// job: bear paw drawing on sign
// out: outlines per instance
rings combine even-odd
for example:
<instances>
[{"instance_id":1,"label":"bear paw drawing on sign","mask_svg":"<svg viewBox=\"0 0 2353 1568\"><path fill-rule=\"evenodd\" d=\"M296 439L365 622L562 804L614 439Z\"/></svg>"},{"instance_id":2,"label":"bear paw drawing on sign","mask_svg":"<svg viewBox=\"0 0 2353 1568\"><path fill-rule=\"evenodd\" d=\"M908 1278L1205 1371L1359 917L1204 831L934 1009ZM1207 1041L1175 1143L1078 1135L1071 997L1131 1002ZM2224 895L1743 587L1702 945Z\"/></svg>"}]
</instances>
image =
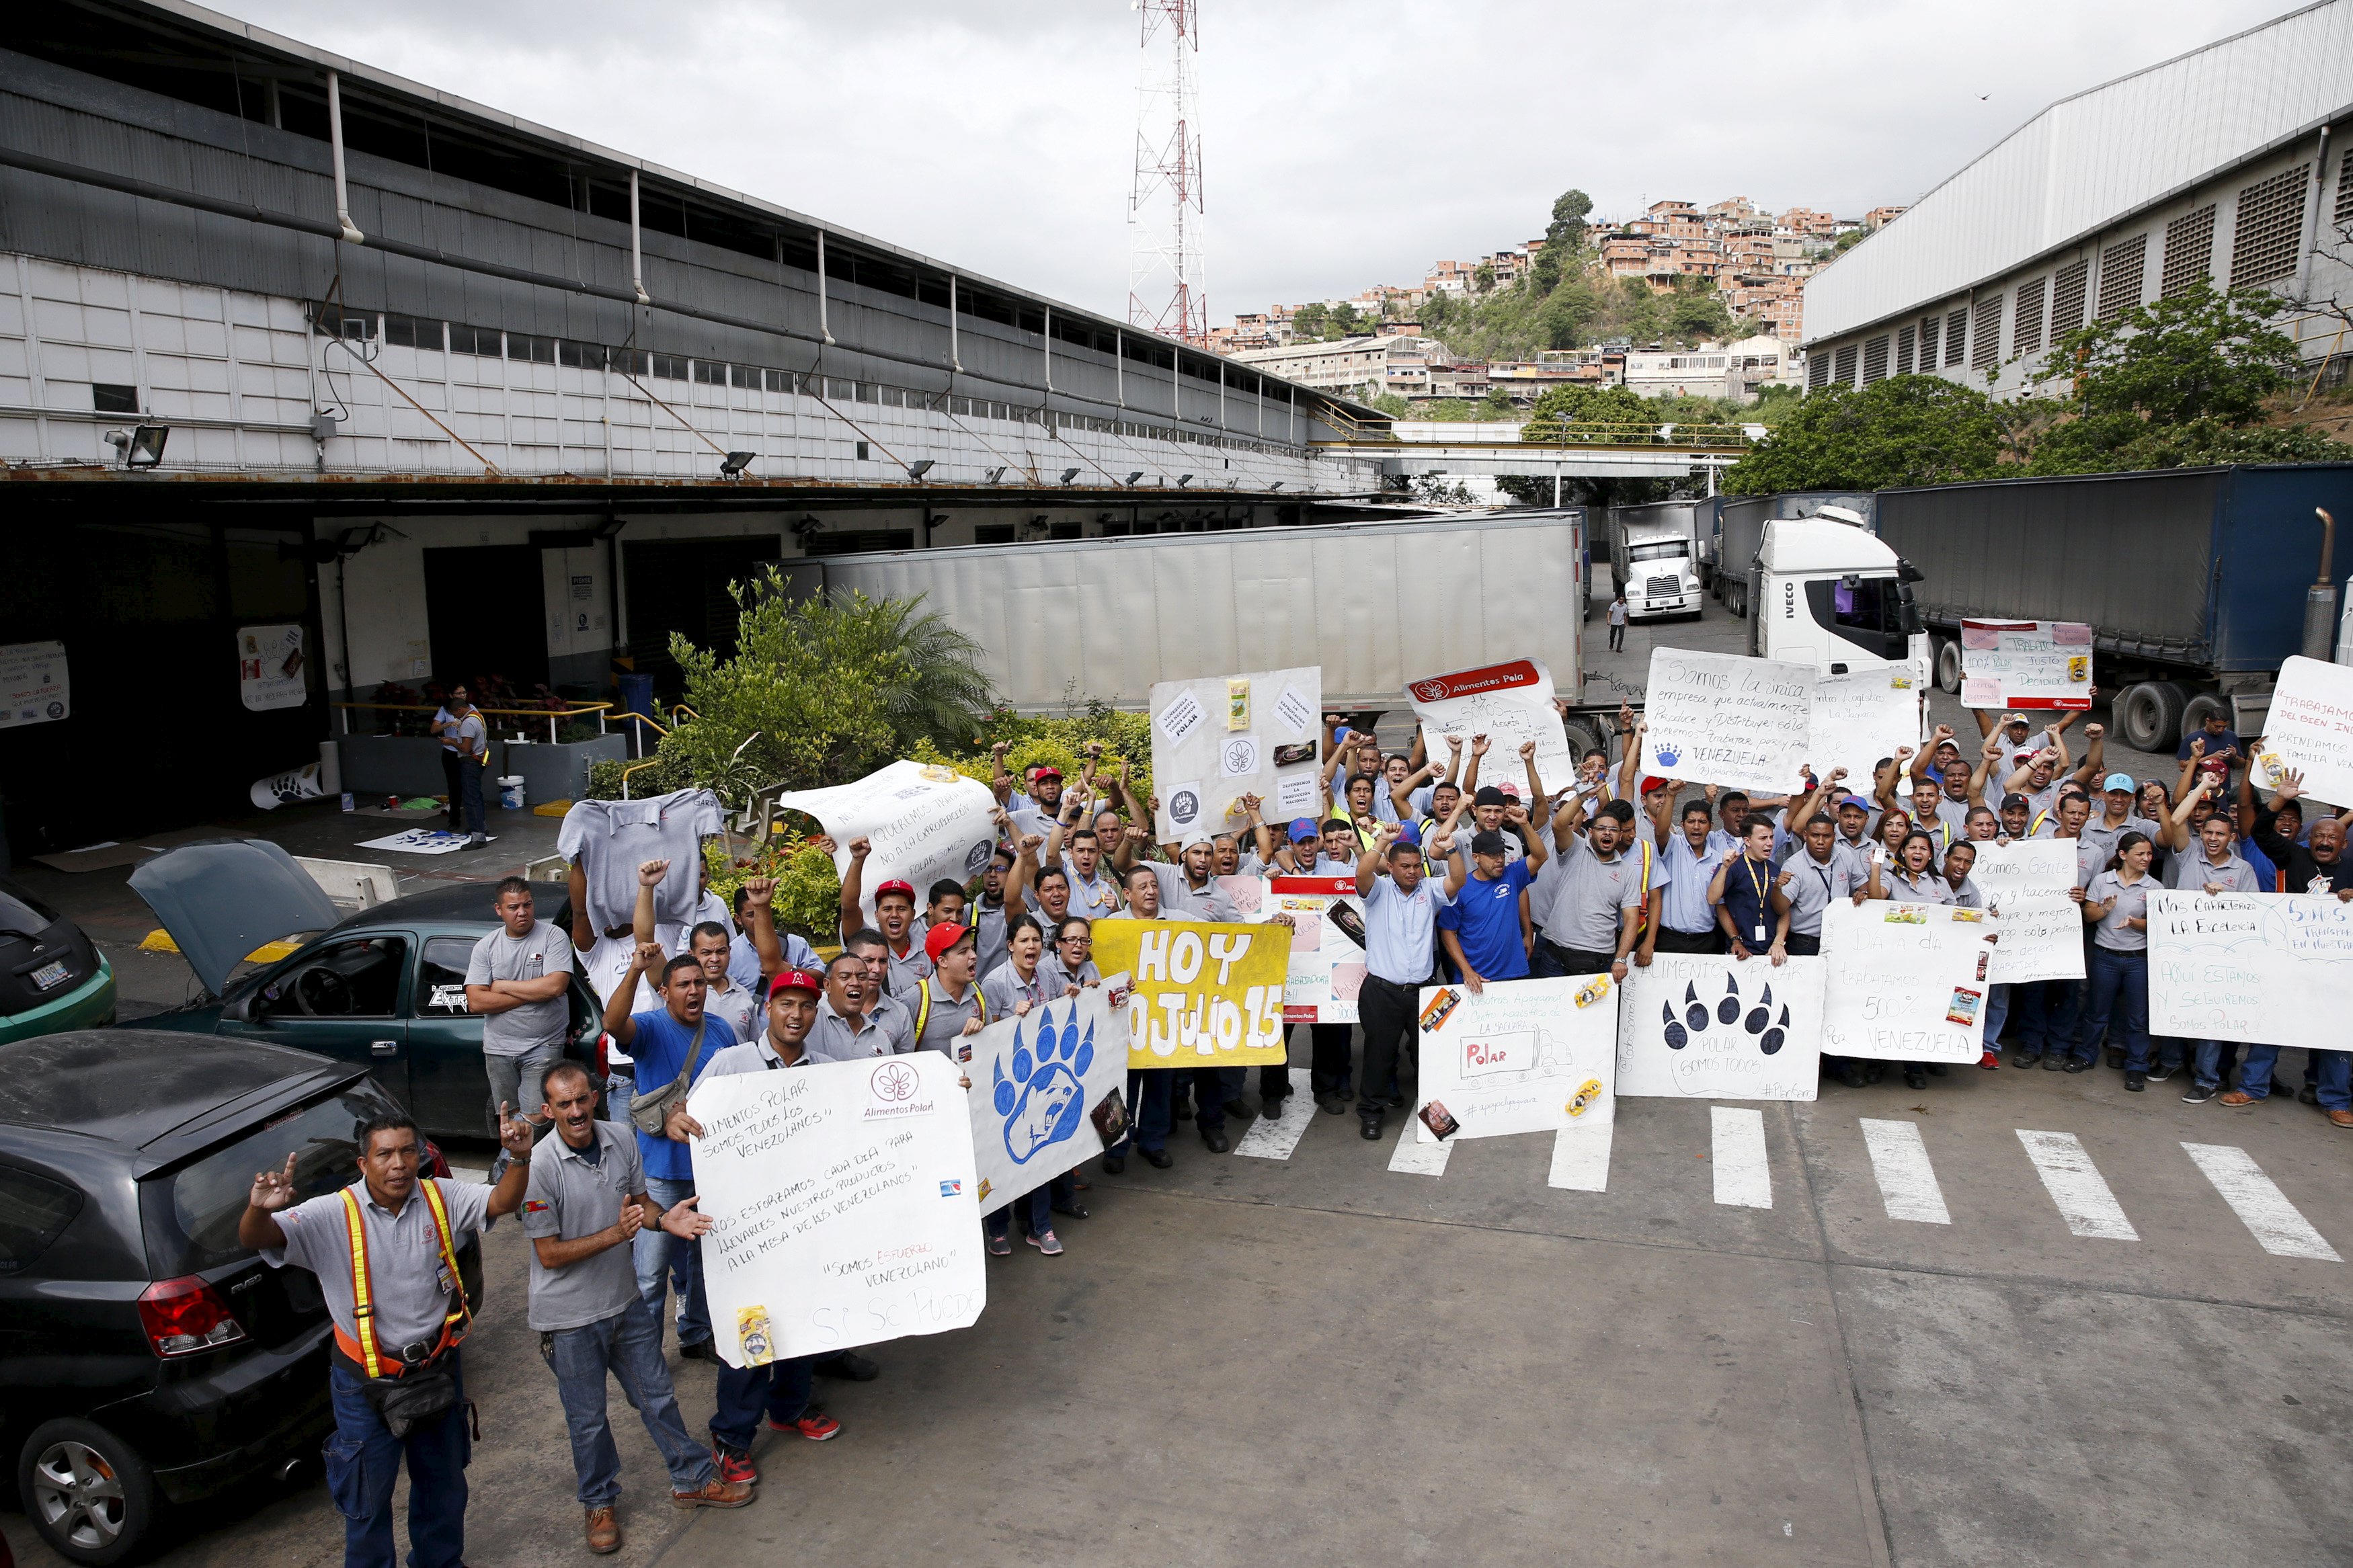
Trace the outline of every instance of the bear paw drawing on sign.
<instances>
[{"instance_id":1,"label":"bear paw drawing on sign","mask_svg":"<svg viewBox=\"0 0 2353 1568\"><path fill-rule=\"evenodd\" d=\"M1076 1006L1067 1007L1061 1026L1057 1029L1050 1005L1039 1010L1038 1027L1030 1047L1021 1044L1017 1025L1016 1046L1008 1064L999 1064L994 1070L993 1104L1002 1121L1007 1152L1017 1163L1026 1163L1042 1151L1074 1135L1083 1121L1082 1081L1094 1058L1092 1025L1081 1038Z\"/></svg>"},{"instance_id":2,"label":"bear paw drawing on sign","mask_svg":"<svg viewBox=\"0 0 2353 1568\"><path fill-rule=\"evenodd\" d=\"M1778 1019L1774 1016L1771 986L1767 979L1756 1006L1746 1007L1736 976L1726 975L1726 993L1717 1003L1712 1016L1708 1005L1697 997L1694 984L1686 984L1685 1009L1679 1022L1672 1004L1662 1004L1665 1044L1677 1052L1695 1043L1704 1046L1715 1043L1717 1037L1708 1034L1713 1026L1722 1025L1728 1033L1736 1024L1754 1040L1759 1052L1767 1057L1778 1053L1785 1043L1790 1017L1787 1004L1781 1005Z\"/></svg>"}]
</instances>

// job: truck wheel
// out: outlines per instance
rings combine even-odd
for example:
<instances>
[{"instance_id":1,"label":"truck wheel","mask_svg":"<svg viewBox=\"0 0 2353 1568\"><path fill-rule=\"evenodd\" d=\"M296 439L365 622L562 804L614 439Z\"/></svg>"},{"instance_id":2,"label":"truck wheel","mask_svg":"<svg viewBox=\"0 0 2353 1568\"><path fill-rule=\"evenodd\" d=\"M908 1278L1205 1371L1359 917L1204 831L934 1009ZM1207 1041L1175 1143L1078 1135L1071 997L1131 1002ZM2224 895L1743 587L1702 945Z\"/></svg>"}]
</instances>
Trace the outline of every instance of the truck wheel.
<instances>
[{"instance_id":1,"label":"truck wheel","mask_svg":"<svg viewBox=\"0 0 2353 1568\"><path fill-rule=\"evenodd\" d=\"M2219 714L2229 721L2232 715L2232 708L2227 700L2212 693L2201 692L2190 697L2184 706L2178 740L2185 740L2200 731L2208 716Z\"/></svg>"},{"instance_id":2,"label":"truck wheel","mask_svg":"<svg viewBox=\"0 0 2353 1568\"><path fill-rule=\"evenodd\" d=\"M1745 581L1736 581L1726 588L1725 602L1729 610L1737 618L1746 618L1746 585Z\"/></svg>"},{"instance_id":3,"label":"truck wheel","mask_svg":"<svg viewBox=\"0 0 2353 1568\"><path fill-rule=\"evenodd\" d=\"M1961 689L1964 675L1963 649L1957 640L1939 637L1933 639L1935 679L1937 688L1946 693L1957 695Z\"/></svg>"},{"instance_id":4,"label":"truck wheel","mask_svg":"<svg viewBox=\"0 0 2353 1568\"><path fill-rule=\"evenodd\" d=\"M2156 681L2133 684L2117 694L2111 706L2116 726L2126 744L2134 750L2164 754L2178 745L2188 700L2186 691L2177 683Z\"/></svg>"},{"instance_id":5,"label":"truck wheel","mask_svg":"<svg viewBox=\"0 0 2353 1568\"><path fill-rule=\"evenodd\" d=\"M1581 760L1588 751L1600 750L1607 755L1608 747L1595 732L1595 727L1580 718L1570 718L1564 721L1566 740L1573 756Z\"/></svg>"},{"instance_id":6,"label":"truck wheel","mask_svg":"<svg viewBox=\"0 0 2353 1568\"><path fill-rule=\"evenodd\" d=\"M127 1444L108 1430L83 1419L47 1421L32 1432L22 1452L16 1472L20 1497L31 1524L52 1549L74 1563L105 1568L131 1555L152 1529L160 1506L151 1468Z\"/></svg>"}]
</instances>

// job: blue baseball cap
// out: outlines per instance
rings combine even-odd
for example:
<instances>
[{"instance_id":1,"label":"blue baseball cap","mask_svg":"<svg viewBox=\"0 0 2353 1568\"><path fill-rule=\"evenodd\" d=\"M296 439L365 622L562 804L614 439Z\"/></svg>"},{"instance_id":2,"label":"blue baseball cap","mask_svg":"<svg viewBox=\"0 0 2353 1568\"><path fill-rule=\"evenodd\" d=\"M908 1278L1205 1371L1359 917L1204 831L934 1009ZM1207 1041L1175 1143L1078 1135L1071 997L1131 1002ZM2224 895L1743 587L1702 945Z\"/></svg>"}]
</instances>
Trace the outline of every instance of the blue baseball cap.
<instances>
[{"instance_id":1,"label":"blue baseball cap","mask_svg":"<svg viewBox=\"0 0 2353 1568\"><path fill-rule=\"evenodd\" d=\"M1287 832L1292 842L1321 838L1321 829L1313 819L1303 817L1293 820Z\"/></svg>"},{"instance_id":2,"label":"blue baseball cap","mask_svg":"<svg viewBox=\"0 0 2353 1568\"><path fill-rule=\"evenodd\" d=\"M1411 822L1400 821L1397 824L1398 833L1398 842L1416 847L1420 846L1421 835L1417 826Z\"/></svg>"},{"instance_id":3,"label":"blue baseball cap","mask_svg":"<svg viewBox=\"0 0 2353 1568\"><path fill-rule=\"evenodd\" d=\"M1854 794L1850 794L1841 797L1837 804L1839 807L1852 805L1868 811L1872 808L1872 803L1864 797Z\"/></svg>"},{"instance_id":4,"label":"blue baseball cap","mask_svg":"<svg viewBox=\"0 0 2353 1568\"><path fill-rule=\"evenodd\" d=\"M2119 772L2107 775L2103 784L2104 791L2137 792L2138 786L2137 781L2132 775Z\"/></svg>"}]
</instances>

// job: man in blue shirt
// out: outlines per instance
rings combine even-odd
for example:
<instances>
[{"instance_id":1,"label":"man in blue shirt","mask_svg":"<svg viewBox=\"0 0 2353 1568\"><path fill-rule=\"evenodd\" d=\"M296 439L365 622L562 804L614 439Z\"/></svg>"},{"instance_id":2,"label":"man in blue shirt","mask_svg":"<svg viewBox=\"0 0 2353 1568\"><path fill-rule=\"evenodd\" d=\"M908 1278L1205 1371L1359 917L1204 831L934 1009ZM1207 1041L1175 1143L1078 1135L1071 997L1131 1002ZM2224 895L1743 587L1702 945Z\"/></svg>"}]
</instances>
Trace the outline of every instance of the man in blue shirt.
<instances>
[{"instance_id":1,"label":"man in blue shirt","mask_svg":"<svg viewBox=\"0 0 2353 1568\"><path fill-rule=\"evenodd\" d=\"M602 1024L614 1041L630 1051L637 1064L637 1095L654 1095L684 1077L690 1089L721 1051L740 1042L725 1019L704 1014L705 978L698 961L687 954L666 960L659 942L640 943L626 978L613 988ZM660 1313L668 1275L675 1268L685 1281L678 1325L681 1357L716 1362L702 1282L698 1243L646 1228L633 1241L633 1258L640 1295ZM671 1101L662 1134L636 1131L647 1192L662 1213L694 1194L691 1151L676 1127L684 1115L684 1095ZM661 1009L630 1013L640 976L651 971L660 973Z\"/></svg>"},{"instance_id":2,"label":"man in blue shirt","mask_svg":"<svg viewBox=\"0 0 2353 1568\"><path fill-rule=\"evenodd\" d=\"M1433 973L1433 934L1443 900L1425 877L1423 859L1409 825L1387 824L1358 858L1356 884L1365 901L1366 976L1359 994L1359 1021L1364 1032L1364 1093L1357 1101L1362 1136L1371 1142L1380 1138L1386 1100L1374 1089L1394 1079L1400 1053L1411 1050L1419 987Z\"/></svg>"},{"instance_id":3,"label":"man in blue shirt","mask_svg":"<svg viewBox=\"0 0 2353 1568\"><path fill-rule=\"evenodd\" d=\"M1445 950L1474 994L1482 991L1487 979L1505 981L1527 976L1534 933L1524 922L1524 894L1547 856L1540 839L1530 832L1525 807L1507 806L1504 820L1525 848L1521 858L1507 860L1505 836L1495 829L1482 829L1471 839L1468 876L1460 857L1451 862L1446 890L1450 902L1437 919Z\"/></svg>"}]
</instances>

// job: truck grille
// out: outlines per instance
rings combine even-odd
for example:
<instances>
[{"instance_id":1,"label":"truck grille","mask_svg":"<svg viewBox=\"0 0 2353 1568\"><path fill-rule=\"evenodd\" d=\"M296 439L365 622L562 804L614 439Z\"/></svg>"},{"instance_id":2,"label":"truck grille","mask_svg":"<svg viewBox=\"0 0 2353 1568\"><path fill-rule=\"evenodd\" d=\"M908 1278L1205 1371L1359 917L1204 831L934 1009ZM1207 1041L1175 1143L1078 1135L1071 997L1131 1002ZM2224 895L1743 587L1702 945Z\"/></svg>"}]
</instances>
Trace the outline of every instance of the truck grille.
<instances>
[{"instance_id":1,"label":"truck grille","mask_svg":"<svg viewBox=\"0 0 2353 1568\"><path fill-rule=\"evenodd\" d=\"M1647 580L1643 586L1647 597L1675 597L1681 591L1679 580L1672 576L1655 576Z\"/></svg>"}]
</instances>

